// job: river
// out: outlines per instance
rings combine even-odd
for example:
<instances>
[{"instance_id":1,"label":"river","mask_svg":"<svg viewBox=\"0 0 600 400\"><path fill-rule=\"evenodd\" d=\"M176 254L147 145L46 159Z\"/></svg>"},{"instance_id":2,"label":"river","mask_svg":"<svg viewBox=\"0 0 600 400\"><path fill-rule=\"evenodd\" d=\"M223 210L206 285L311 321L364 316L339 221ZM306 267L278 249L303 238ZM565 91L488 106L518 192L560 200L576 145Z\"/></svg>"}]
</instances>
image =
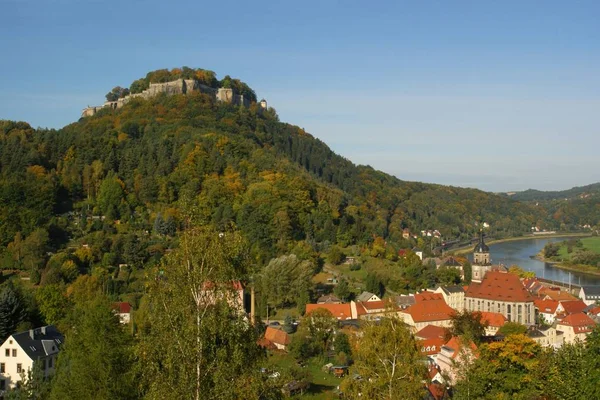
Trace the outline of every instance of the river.
<instances>
[{"instance_id":1,"label":"river","mask_svg":"<svg viewBox=\"0 0 600 400\"><path fill-rule=\"evenodd\" d=\"M539 277L569 283L569 271L559 269L550 264L531 257L539 253L547 243L568 240L568 238L537 238L514 241L503 242L489 245L491 258L493 264L503 264L507 267L511 265L518 265L526 271L533 271ZM574 272L570 272L571 276L571 283L585 285L600 285L600 276L595 276ZM472 254L468 257L472 260Z\"/></svg>"}]
</instances>

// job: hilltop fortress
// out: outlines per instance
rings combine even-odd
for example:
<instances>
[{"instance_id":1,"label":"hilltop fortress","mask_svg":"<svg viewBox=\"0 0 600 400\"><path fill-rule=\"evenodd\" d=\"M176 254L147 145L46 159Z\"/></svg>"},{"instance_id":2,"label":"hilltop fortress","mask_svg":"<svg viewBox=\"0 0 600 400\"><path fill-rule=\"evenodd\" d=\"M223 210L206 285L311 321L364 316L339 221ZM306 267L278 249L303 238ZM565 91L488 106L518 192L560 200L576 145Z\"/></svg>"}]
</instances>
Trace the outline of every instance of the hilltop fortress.
<instances>
[{"instance_id":1,"label":"hilltop fortress","mask_svg":"<svg viewBox=\"0 0 600 400\"><path fill-rule=\"evenodd\" d=\"M148 88L139 93L130 94L115 101L108 101L100 106L93 106L83 109L81 117L87 117L95 115L97 112L105 108L117 109L122 107L133 98L140 97L145 99L149 99L161 93L169 95L184 94L195 92L205 93L211 95L218 101L248 107L251 103L250 99L244 97L244 95L234 93L233 89L224 87L214 88L207 86L194 79L178 79L173 81L162 83L150 83ZM267 109L267 104L266 100L262 100L258 103L262 109Z\"/></svg>"}]
</instances>

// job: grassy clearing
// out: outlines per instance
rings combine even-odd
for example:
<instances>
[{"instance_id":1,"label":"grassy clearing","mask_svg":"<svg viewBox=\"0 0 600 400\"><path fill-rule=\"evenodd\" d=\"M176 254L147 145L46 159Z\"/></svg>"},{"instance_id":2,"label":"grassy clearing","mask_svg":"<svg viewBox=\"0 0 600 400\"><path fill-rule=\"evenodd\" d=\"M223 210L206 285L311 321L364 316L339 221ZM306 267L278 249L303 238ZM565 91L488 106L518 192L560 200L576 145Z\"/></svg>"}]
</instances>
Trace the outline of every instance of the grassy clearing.
<instances>
[{"instance_id":1,"label":"grassy clearing","mask_svg":"<svg viewBox=\"0 0 600 400\"><path fill-rule=\"evenodd\" d=\"M328 362L319 358L314 358L309 361L305 367L311 375L311 386L308 391L302 396L295 396L294 398L310 399L321 400L338 398L334 395L334 391L341 382L343 380L321 370L322 366ZM277 352L269 352L269 368L276 370L282 371L292 366L296 365L296 361L289 354Z\"/></svg>"},{"instance_id":2,"label":"grassy clearing","mask_svg":"<svg viewBox=\"0 0 600 400\"><path fill-rule=\"evenodd\" d=\"M571 253L568 252L568 247L566 241L561 243L559 250L559 259L565 261L570 261L577 252L582 250L586 251L590 251L595 253L600 254L600 237L587 237L579 239L582 243L584 247L573 247Z\"/></svg>"}]
</instances>

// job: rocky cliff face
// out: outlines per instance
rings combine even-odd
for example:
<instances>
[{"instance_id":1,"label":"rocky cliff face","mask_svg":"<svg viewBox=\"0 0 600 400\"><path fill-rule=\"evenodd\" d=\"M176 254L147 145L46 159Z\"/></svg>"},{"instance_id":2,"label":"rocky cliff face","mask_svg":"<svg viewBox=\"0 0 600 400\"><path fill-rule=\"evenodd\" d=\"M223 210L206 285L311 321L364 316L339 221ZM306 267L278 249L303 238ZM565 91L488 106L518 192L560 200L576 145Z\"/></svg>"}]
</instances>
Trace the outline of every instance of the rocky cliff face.
<instances>
[{"instance_id":1,"label":"rocky cliff face","mask_svg":"<svg viewBox=\"0 0 600 400\"><path fill-rule=\"evenodd\" d=\"M189 80L179 79L180 80L162 83L151 83L149 88L140 93L132 94L119 99L116 101L109 101L100 106L94 106L85 108L82 112L81 117L87 117L95 115L98 111L104 108L109 108L116 109L120 108L133 98L138 97L149 99L159 94L164 93L167 95L185 94L193 92L200 92L212 95L217 101L230 103L247 107L250 105L250 100L241 95L234 94L233 90L229 88L221 88L215 89L208 86L204 85L193 79ZM261 107L266 108L266 102L260 102Z\"/></svg>"}]
</instances>

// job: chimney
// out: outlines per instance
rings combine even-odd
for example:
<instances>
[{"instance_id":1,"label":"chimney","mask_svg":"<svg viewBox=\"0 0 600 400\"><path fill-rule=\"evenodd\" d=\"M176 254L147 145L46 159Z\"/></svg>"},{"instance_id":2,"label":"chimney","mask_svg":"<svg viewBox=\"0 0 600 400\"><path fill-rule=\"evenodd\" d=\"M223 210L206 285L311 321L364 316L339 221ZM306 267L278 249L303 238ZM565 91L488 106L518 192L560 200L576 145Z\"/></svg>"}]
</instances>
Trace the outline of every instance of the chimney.
<instances>
[{"instance_id":1,"label":"chimney","mask_svg":"<svg viewBox=\"0 0 600 400\"><path fill-rule=\"evenodd\" d=\"M41 332L44 336L46 333L46 328L48 327L44 326L41 328Z\"/></svg>"},{"instance_id":2,"label":"chimney","mask_svg":"<svg viewBox=\"0 0 600 400\"><path fill-rule=\"evenodd\" d=\"M34 340L35 339L34 330L32 329L29 330L29 335L32 340Z\"/></svg>"}]
</instances>

